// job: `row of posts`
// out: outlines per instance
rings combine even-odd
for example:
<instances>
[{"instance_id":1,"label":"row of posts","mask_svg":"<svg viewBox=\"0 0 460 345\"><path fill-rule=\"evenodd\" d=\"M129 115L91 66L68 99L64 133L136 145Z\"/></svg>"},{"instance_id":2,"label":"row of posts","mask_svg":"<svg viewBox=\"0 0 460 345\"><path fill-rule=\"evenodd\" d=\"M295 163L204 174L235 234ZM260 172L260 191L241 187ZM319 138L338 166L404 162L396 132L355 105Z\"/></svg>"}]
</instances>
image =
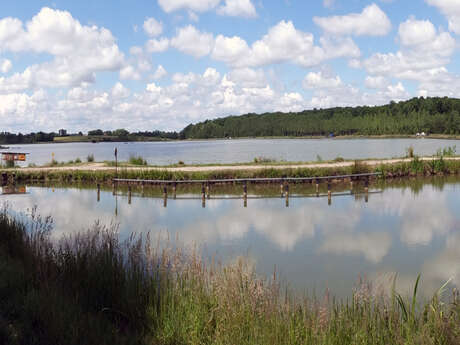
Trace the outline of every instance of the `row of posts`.
<instances>
[{"instance_id":1,"label":"row of posts","mask_svg":"<svg viewBox=\"0 0 460 345\"><path fill-rule=\"evenodd\" d=\"M210 199L210 186L209 182L205 183L202 183L201 189L201 193L202 207L204 208L206 204L206 199ZM280 187L280 191L281 197L285 197L285 201L286 207L289 207L289 183L285 182L281 182ZM243 206L247 207L248 192L247 191L247 183L245 180L243 183ZM327 187L328 205L332 205L332 193L331 182L329 179L327 182ZM364 183L365 202L368 202L369 180L366 176ZM167 187L165 184L163 187L163 206L167 208L168 192ZM132 192L131 185L128 185L128 204L131 204L131 200ZM315 184L316 196L319 197L320 196L319 189L319 180L315 180ZM172 188L173 199L176 199L176 193L177 185L174 181ZM97 187L97 201L100 202L100 185L98 182ZM350 192L353 193L354 182L352 178L350 181ZM116 184L115 181L112 185L112 190L114 196L116 192ZM144 182L141 185L142 190L142 194L144 194Z\"/></svg>"}]
</instances>

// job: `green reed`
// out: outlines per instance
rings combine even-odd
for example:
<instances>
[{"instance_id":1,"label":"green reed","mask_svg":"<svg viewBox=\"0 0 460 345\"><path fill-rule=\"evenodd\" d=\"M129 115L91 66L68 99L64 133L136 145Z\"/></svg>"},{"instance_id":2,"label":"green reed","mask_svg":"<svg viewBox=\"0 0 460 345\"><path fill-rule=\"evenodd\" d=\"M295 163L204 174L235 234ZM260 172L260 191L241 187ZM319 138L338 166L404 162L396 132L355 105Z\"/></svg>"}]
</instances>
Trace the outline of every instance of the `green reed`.
<instances>
[{"instance_id":1,"label":"green reed","mask_svg":"<svg viewBox=\"0 0 460 345\"><path fill-rule=\"evenodd\" d=\"M417 293L420 280L418 276L411 299L401 296L393 289L389 295L374 289L370 283L360 282L348 300L340 301L325 293L322 298L301 297L290 292L280 284L276 271L269 277L259 276L249 258L239 258L229 263L203 261L199 251L194 248L184 248L178 244L153 242L149 237L131 236L126 240L120 240L116 226L106 227L97 223L88 231L56 239L53 235L53 223L51 218L41 218L33 209L29 217L13 218L9 209L5 208L0 212L0 343L11 344L316 344L458 344L460 340L460 298L455 290L448 303L442 302L440 296L446 284L427 303L420 300Z\"/></svg>"}]
</instances>

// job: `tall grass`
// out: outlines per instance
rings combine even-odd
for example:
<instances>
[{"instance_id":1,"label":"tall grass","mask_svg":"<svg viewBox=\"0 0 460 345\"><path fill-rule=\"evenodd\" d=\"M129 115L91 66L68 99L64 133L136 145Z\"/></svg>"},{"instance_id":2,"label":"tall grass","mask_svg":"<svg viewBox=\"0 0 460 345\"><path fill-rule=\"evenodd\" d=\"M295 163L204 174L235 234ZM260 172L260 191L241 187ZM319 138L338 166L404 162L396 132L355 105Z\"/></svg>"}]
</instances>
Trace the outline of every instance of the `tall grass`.
<instances>
[{"instance_id":1,"label":"tall grass","mask_svg":"<svg viewBox=\"0 0 460 345\"><path fill-rule=\"evenodd\" d=\"M94 162L94 154L88 154L87 157L87 162Z\"/></svg>"},{"instance_id":2,"label":"tall grass","mask_svg":"<svg viewBox=\"0 0 460 345\"><path fill-rule=\"evenodd\" d=\"M129 157L129 161L128 159L129 164L136 165L146 166L147 164L147 162L142 156L138 155L139 156L131 154Z\"/></svg>"},{"instance_id":3,"label":"tall grass","mask_svg":"<svg viewBox=\"0 0 460 345\"><path fill-rule=\"evenodd\" d=\"M193 249L153 246L148 236L144 238L134 235L124 241L119 240L116 227L105 227L97 223L89 231L51 241L52 220L32 214L28 221L13 219L5 208L0 214L0 343L11 344L313 344L458 344L460 340L460 311L458 294L454 294L449 304L441 304L437 293L427 304L417 300L418 278L412 298L407 299L393 291L392 295L374 294L368 283L360 284L348 301L338 301L327 294L318 299L295 296L282 287L275 272L271 277L259 277L249 260L242 258L227 264L203 262L199 252Z\"/></svg>"}]
</instances>

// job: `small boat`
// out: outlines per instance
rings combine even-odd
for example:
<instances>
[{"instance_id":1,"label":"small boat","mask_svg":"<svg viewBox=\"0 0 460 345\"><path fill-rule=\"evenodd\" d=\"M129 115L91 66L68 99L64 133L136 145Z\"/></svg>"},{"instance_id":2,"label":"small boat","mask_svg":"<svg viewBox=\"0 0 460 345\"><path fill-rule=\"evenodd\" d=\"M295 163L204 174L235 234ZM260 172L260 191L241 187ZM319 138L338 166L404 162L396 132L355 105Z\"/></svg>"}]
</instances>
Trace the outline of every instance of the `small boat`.
<instances>
[{"instance_id":1,"label":"small boat","mask_svg":"<svg viewBox=\"0 0 460 345\"><path fill-rule=\"evenodd\" d=\"M6 150L10 148L6 146L1 146L0 144L0 149L2 150Z\"/></svg>"}]
</instances>

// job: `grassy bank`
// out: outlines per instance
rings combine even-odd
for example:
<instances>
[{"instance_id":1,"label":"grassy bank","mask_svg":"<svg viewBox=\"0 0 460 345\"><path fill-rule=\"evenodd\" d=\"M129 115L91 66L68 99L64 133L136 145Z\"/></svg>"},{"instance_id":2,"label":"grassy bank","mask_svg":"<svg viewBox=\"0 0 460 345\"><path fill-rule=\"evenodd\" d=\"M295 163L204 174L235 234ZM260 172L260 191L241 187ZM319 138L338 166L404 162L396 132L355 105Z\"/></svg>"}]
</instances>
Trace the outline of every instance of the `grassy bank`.
<instances>
[{"instance_id":1,"label":"grassy bank","mask_svg":"<svg viewBox=\"0 0 460 345\"><path fill-rule=\"evenodd\" d=\"M290 294L281 288L276 273L266 278L258 276L248 260L241 259L229 264L204 263L197 251L150 246L150 240L132 236L128 241L119 241L116 231L97 224L88 232L52 241L52 220L34 214L27 220L15 220L4 209L0 214L0 343L11 344L261 344L458 344L460 340L460 311L458 294L454 293L447 304L441 303L437 293L431 301L423 303L417 299L417 287L410 299L398 295L394 290L388 294L374 294L367 284L359 285L348 301L338 301L326 293L322 298L302 298Z\"/></svg>"},{"instance_id":2,"label":"grassy bank","mask_svg":"<svg viewBox=\"0 0 460 345\"><path fill-rule=\"evenodd\" d=\"M422 160L414 156L411 160L394 163L389 162L371 166L361 161L356 161L349 166L341 167L332 165L328 167L281 167L283 168L261 166L256 169L222 169L199 171L184 171L162 168L148 168L130 169L126 167L119 168L117 174L113 168L95 170L69 169L54 170L44 169L18 169L14 171L19 182L41 181L109 183L114 177L134 179L148 179L163 180L218 179L268 177L274 178L285 177L311 177L332 176L373 172L380 172L383 178L405 177L413 176L451 175L460 173L460 160L451 160L440 157L429 160ZM13 170L4 170L11 172Z\"/></svg>"}]
</instances>

